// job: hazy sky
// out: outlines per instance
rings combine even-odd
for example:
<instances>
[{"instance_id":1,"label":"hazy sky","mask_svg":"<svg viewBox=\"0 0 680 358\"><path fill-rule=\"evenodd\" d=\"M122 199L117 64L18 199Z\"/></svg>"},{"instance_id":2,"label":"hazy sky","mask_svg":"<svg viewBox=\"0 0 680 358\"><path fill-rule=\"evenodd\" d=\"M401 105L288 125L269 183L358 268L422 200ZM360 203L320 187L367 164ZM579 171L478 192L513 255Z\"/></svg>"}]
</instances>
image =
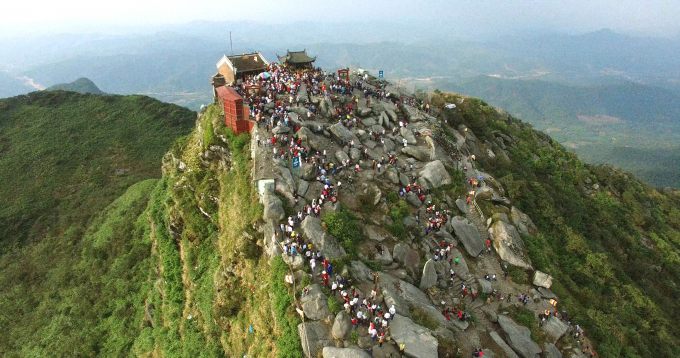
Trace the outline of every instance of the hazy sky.
<instances>
[{"instance_id":1,"label":"hazy sky","mask_svg":"<svg viewBox=\"0 0 680 358\"><path fill-rule=\"evenodd\" d=\"M282 23L301 20L338 22L350 18L354 21L404 21L404 26L413 26L416 32L419 24L445 23L463 31L491 33L512 30L540 29L573 32L584 32L607 28L620 32L643 35L677 37L680 32L680 22L676 19L680 11L680 1L676 0L498 0L437 0L433 1L365 0L303 0L299 1L267 0L224 1L212 0L117 0L111 1L87 0L9 0L3 3L0 13L0 30L5 36L38 31L42 33L70 31L98 31L129 27L135 28L165 24L177 24L197 20L250 20Z\"/></svg>"}]
</instances>

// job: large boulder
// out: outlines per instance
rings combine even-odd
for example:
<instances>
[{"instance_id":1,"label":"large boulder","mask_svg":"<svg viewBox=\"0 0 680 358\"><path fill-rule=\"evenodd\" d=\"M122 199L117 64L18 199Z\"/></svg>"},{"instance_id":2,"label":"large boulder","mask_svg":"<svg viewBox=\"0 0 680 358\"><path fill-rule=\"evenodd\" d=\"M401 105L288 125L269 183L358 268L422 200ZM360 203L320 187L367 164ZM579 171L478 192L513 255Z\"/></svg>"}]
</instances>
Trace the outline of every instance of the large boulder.
<instances>
[{"instance_id":1,"label":"large boulder","mask_svg":"<svg viewBox=\"0 0 680 358\"><path fill-rule=\"evenodd\" d=\"M284 262L294 270L298 270L303 268L305 264L304 260L302 256L298 254L289 256L287 253L282 253L282 257Z\"/></svg>"},{"instance_id":2,"label":"large boulder","mask_svg":"<svg viewBox=\"0 0 680 358\"><path fill-rule=\"evenodd\" d=\"M423 148L415 146L406 146L408 147L403 147L401 150L402 153L412 157L420 161L428 161L430 158L430 153L426 150Z\"/></svg>"},{"instance_id":3,"label":"large boulder","mask_svg":"<svg viewBox=\"0 0 680 358\"><path fill-rule=\"evenodd\" d=\"M369 268L364 264L360 261L352 261L349 268L355 279L360 282L367 283L374 283L374 278L373 273L370 268Z\"/></svg>"},{"instance_id":4,"label":"large boulder","mask_svg":"<svg viewBox=\"0 0 680 358\"><path fill-rule=\"evenodd\" d=\"M374 260L382 264L383 265L388 265L392 263L393 261L393 257L390 252L389 248L388 248L383 245L383 251L382 255L381 255L377 253L375 255Z\"/></svg>"},{"instance_id":5,"label":"large boulder","mask_svg":"<svg viewBox=\"0 0 680 358\"><path fill-rule=\"evenodd\" d=\"M437 322L440 328L449 328L453 325L464 331L468 326L468 322L455 320L448 321L441 313L438 309L433 306L431 301L427 294L414 285L383 272L379 272L379 283L384 300L387 308L394 304L398 314L407 316L411 316L410 308L418 309L429 316Z\"/></svg>"},{"instance_id":6,"label":"large boulder","mask_svg":"<svg viewBox=\"0 0 680 358\"><path fill-rule=\"evenodd\" d=\"M315 199L319 198L323 190L323 184L319 181L314 180L314 181L309 182L307 191L306 192L304 196L305 199L310 202Z\"/></svg>"},{"instance_id":7,"label":"large boulder","mask_svg":"<svg viewBox=\"0 0 680 358\"><path fill-rule=\"evenodd\" d=\"M399 184L404 187L408 186L410 183L409 177L405 174L404 173L400 173L399 176Z\"/></svg>"},{"instance_id":8,"label":"large boulder","mask_svg":"<svg viewBox=\"0 0 680 358\"><path fill-rule=\"evenodd\" d=\"M478 281L481 291L485 294L491 294L493 291L492 283L482 278L479 278Z\"/></svg>"},{"instance_id":9,"label":"large boulder","mask_svg":"<svg viewBox=\"0 0 680 358\"><path fill-rule=\"evenodd\" d=\"M361 151L357 148L351 148L349 151L349 155L352 161L356 163L357 162L361 159Z\"/></svg>"},{"instance_id":10,"label":"large boulder","mask_svg":"<svg viewBox=\"0 0 680 358\"><path fill-rule=\"evenodd\" d=\"M358 113L360 117L366 117L370 116L372 112L370 108L363 108L358 111L360 113Z\"/></svg>"},{"instance_id":11,"label":"large boulder","mask_svg":"<svg viewBox=\"0 0 680 358\"><path fill-rule=\"evenodd\" d=\"M411 145L415 145L417 142L415 137L413 133L410 128L405 127L401 127L400 130L400 135L405 139L406 139L408 144Z\"/></svg>"},{"instance_id":12,"label":"large boulder","mask_svg":"<svg viewBox=\"0 0 680 358\"><path fill-rule=\"evenodd\" d=\"M308 164L304 163L306 164L301 165L301 178L304 180L315 180L317 175L317 168L312 164Z\"/></svg>"},{"instance_id":13,"label":"large boulder","mask_svg":"<svg viewBox=\"0 0 680 358\"><path fill-rule=\"evenodd\" d=\"M495 343L500 347L508 358L519 358L519 357L512 349L502 338L496 331L490 331L490 336Z\"/></svg>"},{"instance_id":14,"label":"large boulder","mask_svg":"<svg viewBox=\"0 0 680 358\"><path fill-rule=\"evenodd\" d=\"M406 105L407 106L402 106L404 114L409 122L414 122L425 121L436 122L435 118L413 107Z\"/></svg>"},{"instance_id":15,"label":"large boulder","mask_svg":"<svg viewBox=\"0 0 680 358\"><path fill-rule=\"evenodd\" d=\"M558 348L552 343L545 343L543 347L543 357L546 358L562 358L562 355Z\"/></svg>"},{"instance_id":16,"label":"large boulder","mask_svg":"<svg viewBox=\"0 0 680 358\"><path fill-rule=\"evenodd\" d=\"M516 323L510 318L503 315L498 315L498 322L505 333L507 337L508 344L523 358L536 358L542 351L536 342L531 339L531 334L530 329Z\"/></svg>"},{"instance_id":17,"label":"large boulder","mask_svg":"<svg viewBox=\"0 0 680 358\"><path fill-rule=\"evenodd\" d=\"M340 163L341 163L343 159L346 161L347 161L350 159L348 155L348 154L341 150L339 150L335 152L335 157L339 164Z\"/></svg>"},{"instance_id":18,"label":"large boulder","mask_svg":"<svg viewBox=\"0 0 680 358\"><path fill-rule=\"evenodd\" d=\"M451 184L452 180L448 172L443 164L440 160L437 160L426 164L424 168L420 171L419 175L422 181L424 180L430 188L436 188L445 185Z\"/></svg>"},{"instance_id":19,"label":"large boulder","mask_svg":"<svg viewBox=\"0 0 680 358\"><path fill-rule=\"evenodd\" d=\"M553 342L555 342L561 338L565 334L567 330L567 324L555 317L552 317L543 324L542 328L547 334L547 335L551 337Z\"/></svg>"},{"instance_id":20,"label":"large boulder","mask_svg":"<svg viewBox=\"0 0 680 358\"><path fill-rule=\"evenodd\" d=\"M345 256L346 252L338 243L336 238L325 232L322 226L321 220L310 215L303 220L300 226L301 231L303 236L312 242L313 245L320 250L325 257L332 258L340 258Z\"/></svg>"},{"instance_id":21,"label":"large boulder","mask_svg":"<svg viewBox=\"0 0 680 358\"><path fill-rule=\"evenodd\" d=\"M309 183L307 181L303 180L299 180L298 182L297 193L299 195L303 197L304 197L309 187Z\"/></svg>"},{"instance_id":22,"label":"large boulder","mask_svg":"<svg viewBox=\"0 0 680 358\"><path fill-rule=\"evenodd\" d=\"M368 238L371 240L380 242L384 240L386 238L381 234L380 234L377 228L373 226L366 226L364 230Z\"/></svg>"},{"instance_id":23,"label":"large boulder","mask_svg":"<svg viewBox=\"0 0 680 358\"><path fill-rule=\"evenodd\" d=\"M469 211L468 210L466 202L462 199L458 198L460 199L456 199L455 203L460 212L464 214L468 214Z\"/></svg>"},{"instance_id":24,"label":"large boulder","mask_svg":"<svg viewBox=\"0 0 680 358\"><path fill-rule=\"evenodd\" d=\"M379 202L382 197L382 193L380 189L375 185L370 185L365 189L364 193L368 195L371 198L373 205L378 205Z\"/></svg>"},{"instance_id":25,"label":"large boulder","mask_svg":"<svg viewBox=\"0 0 680 358\"><path fill-rule=\"evenodd\" d=\"M344 340L348 338L350 333L352 329L352 324L351 319L347 313L342 309L336 316L332 328L331 332L334 338L340 340Z\"/></svg>"},{"instance_id":26,"label":"large boulder","mask_svg":"<svg viewBox=\"0 0 680 358\"><path fill-rule=\"evenodd\" d=\"M388 117L392 122L397 122L397 114L393 111L395 110L390 109L386 109L386 114Z\"/></svg>"},{"instance_id":27,"label":"large boulder","mask_svg":"<svg viewBox=\"0 0 680 358\"><path fill-rule=\"evenodd\" d=\"M385 176L386 180L392 184L399 184L400 180L399 179L399 174L395 168L390 166L386 171L385 169Z\"/></svg>"},{"instance_id":28,"label":"large boulder","mask_svg":"<svg viewBox=\"0 0 680 358\"><path fill-rule=\"evenodd\" d=\"M513 206L511 209L510 215L513 223L519 231L521 233L524 235L533 235L537 233L537 229L536 227L528 215L520 211L520 210Z\"/></svg>"},{"instance_id":29,"label":"large boulder","mask_svg":"<svg viewBox=\"0 0 680 358\"><path fill-rule=\"evenodd\" d=\"M405 343L405 354L410 357L421 358L430 358L438 356L438 340L432 334L430 330L413 322L411 319L400 315L396 315L390 324L390 332L397 345Z\"/></svg>"},{"instance_id":30,"label":"large boulder","mask_svg":"<svg viewBox=\"0 0 680 358\"><path fill-rule=\"evenodd\" d=\"M321 320L325 319L332 314L328 306L328 297L321 291L321 287L317 284L313 284L308 286L309 292L304 296L300 298L300 301L306 318L313 320Z\"/></svg>"},{"instance_id":31,"label":"large boulder","mask_svg":"<svg viewBox=\"0 0 680 358\"><path fill-rule=\"evenodd\" d=\"M437 274L434 261L431 259L426 262L424 266L421 280L420 285L420 290L426 290L436 285L437 281Z\"/></svg>"},{"instance_id":32,"label":"large boulder","mask_svg":"<svg viewBox=\"0 0 680 358\"><path fill-rule=\"evenodd\" d=\"M410 191L404 196L407 203L416 208L420 208L422 205L422 203L416 194L412 191Z\"/></svg>"},{"instance_id":33,"label":"large boulder","mask_svg":"<svg viewBox=\"0 0 680 358\"><path fill-rule=\"evenodd\" d=\"M417 252L408 247L407 245L402 243L397 243L394 247L392 255L394 260L401 264L408 271L410 275L414 276L419 272L420 258Z\"/></svg>"},{"instance_id":34,"label":"large boulder","mask_svg":"<svg viewBox=\"0 0 680 358\"><path fill-rule=\"evenodd\" d=\"M359 348L355 348L351 347L347 348L324 347L322 352L323 358L369 358L372 356L365 351Z\"/></svg>"},{"instance_id":35,"label":"large boulder","mask_svg":"<svg viewBox=\"0 0 680 358\"><path fill-rule=\"evenodd\" d=\"M337 123L331 126L330 126L329 130L333 138L339 141L348 142L355 139L355 144L358 144L358 138L348 129L341 123Z\"/></svg>"},{"instance_id":36,"label":"large boulder","mask_svg":"<svg viewBox=\"0 0 680 358\"><path fill-rule=\"evenodd\" d=\"M273 134L285 134L290 132L290 127L289 127L286 125L278 125L273 128L272 131Z\"/></svg>"},{"instance_id":37,"label":"large boulder","mask_svg":"<svg viewBox=\"0 0 680 358\"><path fill-rule=\"evenodd\" d=\"M265 220L272 220L279 221L285 219L285 211L282 202L279 197L270 191L266 190L263 196L264 211L263 215Z\"/></svg>"},{"instance_id":38,"label":"large boulder","mask_svg":"<svg viewBox=\"0 0 680 358\"><path fill-rule=\"evenodd\" d=\"M534 275L533 282L533 284L537 286L542 287L549 289L551 286L553 282L553 277L548 274L542 272L537 270Z\"/></svg>"},{"instance_id":39,"label":"large boulder","mask_svg":"<svg viewBox=\"0 0 680 358\"><path fill-rule=\"evenodd\" d=\"M317 357L319 352L326 346L334 346L334 342L328 326L323 321L309 322L301 323L298 326L298 333L300 337L303 350L306 357Z\"/></svg>"},{"instance_id":40,"label":"large boulder","mask_svg":"<svg viewBox=\"0 0 680 358\"><path fill-rule=\"evenodd\" d=\"M456 216L449 221L455 233L465 248L468 254L476 258L484 249L484 243L477 228L465 218L460 216Z\"/></svg>"},{"instance_id":41,"label":"large boulder","mask_svg":"<svg viewBox=\"0 0 680 358\"><path fill-rule=\"evenodd\" d=\"M494 246L501 259L508 262L509 264L527 269L532 269L532 266L525 260L524 249L524 244L516 228L504 221L496 221L489 229L489 233L493 240Z\"/></svg>"}]
</instances>

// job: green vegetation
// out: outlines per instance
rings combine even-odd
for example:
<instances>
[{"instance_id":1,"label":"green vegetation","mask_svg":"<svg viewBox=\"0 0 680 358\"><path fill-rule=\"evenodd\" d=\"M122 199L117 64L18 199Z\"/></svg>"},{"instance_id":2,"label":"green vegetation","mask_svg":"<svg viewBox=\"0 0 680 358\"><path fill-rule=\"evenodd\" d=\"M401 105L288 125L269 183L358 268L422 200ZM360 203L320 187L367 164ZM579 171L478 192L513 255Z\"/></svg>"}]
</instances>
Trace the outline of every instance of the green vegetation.
<instances>
[{"instance_id":1,"label":"green vegetation","mask_svg":"<svg viewBox=\"0 0 680 358\"><path fill-rule=\"evenodd\" d=\"M83 94L89 93L90 94L104 94L92 81L86 78L82 77L74 81L69 83L57 84L45 89L49 91L54 91L58 90L75 92Z\"/></svg>"},{"instance_id":2,"label":"green vegetation","mask_svg":"<svg viewBox=\"0 0 680 358\"><path fill-rule=\"evenodd\" d=\"M420 308L416 308L412 310L412 319L415 323L428 328L432 330L435 330L440 326L437 320L429 315L426 311Z\"/></svg>"},{"instance_id":3,"label":"green vegetation","mask_svg":"<svg viewBox=\"0 0 680 358\"><path fill-rule=\"evenodd\" d=\"M556 279L552 289L561 299L560 303L595 342L598 355L605 357L679 357L680 315L676 303L680 290L674 282L680 281L680 191L658 191L637 180L630 174L605 166L593 166L584 163L554 140L519 121L484 109L483 101L470 99L451 111L444 111L452 128L465 123L480 139L492 141L503 138L509 160L499 156L493 158L481 157L476 161L482 170L491 174L502 184L514 205L530 216L538 228L538 235L525 237L526 246L536 269L550 273ZM453 95L441 94L435 99L441 103L453 101Z\"/></svg>"},{"instance_id":4,"label":"green vegetation","mask_svg":"<svg viewBox=\"0 0 680 358\"><path fill-rule=\"evenodd\" d=\"M271 263L263 259L254 235L263 213L250 179L249 135L236 136L224 127L218 112L212 107L201 118L199 129L188 135L172 128L176 106L164 105L145 97L95 96L56 91L39 93L4 101L2 136L15 134L3 150L19 150L24 129L49 139L40 149L53 154L44 160L60 163L50 180L36 176L50 190L69 184L81 191L66 191L69 199L40 207L51 215L38 216L41 223L51 223L49 228L33 225L32 231L46 233L42 241L15 240L0 258L0 281L5 289L0 297L0 321L9 333L0 337L0 353L7 356L265 356L299 357L303 356L296 326L301 321L292 304L295 292L282 279L290 270L280 259ZM220 170L217 161L205 163L198 159L207 137L230 151L229 170ZM65 127L76 120L82 126L73 141L83 136L78 153L73 143L52 143L48 129L56 126L50 119ZM44 199L28 184L22 186L3 171L3 179L18 186L1 190L11 190L24 201ZM162 180L139 181L146 176L157 176L162 154L167 149L190 170L179 171L177 161L165 160ZM61 165L87 173L94 170L108 173L92 181L91 176L69 176L59 171ZM32 113L46 128L34 128L25 116ZM135 168L124 176L112 175L117 166ZM187 113L185 122L192 123L194 113L181 109L178 113ZM39 117L41 106L50 106L45 119ZM104 206L107 199L122 190L123 195ZM3 210L17 212L23 207L9 206ZM103 123L92 126L89 115ZM119 121L106 117L111 109ZM161 148L158 132L166 142ZM143 112L149 110L162 119ZM68 157L79 153L87 157ZM65 120L70 110L71 123Z\"/></svg>"},{"instance_id":5,"label":"green vegetation","mask_svg":"<svg viewBox=\"0 0 680 358\"><path fill-rule=\"evenodd\" d=\"M404 200L400 200L395 204L390 207L389 211L389 215L393 222L393 224L385 226L391 234L400 239L406 239L406 229L403 223L402 219L410 214L408 206Z\"/></svg>"},{"instance_id":6,"label":"green vegetation","mask_svg":"<svg viewBox=\"0 0 680 358\"><path fill-rule=\"evenodd\" d=\"M679 141L680 98L677 94L662 88L630 82L584 86L571 86L550 81L502 79L481 76L460 84L444 84L445 88L485 99L490 102L503 108L519 118L550 134L553 138L577 153L586 162L598 164L606 163L622 167L656 187L671 186L680 189L680 181L676 165L679 154L677 146Z\"/></svg>"},{"instance_id":7,"label":"green vegetation","mask_svg":"<svg viewBox=\"0 0 680 358\"><path fill-rule=\"evenodd\" d=\"M532 340L542 345L543 341L543 333L539 330L538 323L535 317L534 312L523 307L512 305L508 307L509 316L517 322L517 323L530 329L531 333Z\"/></svg>"},{"instance_id":8,"label":"green vegetation","mask_svg":"<svg viewBox=\"0 0 680 358\"><path fill-rule=\"evenodd\" d=\"M334 212L330 212L325 215L323 219L323 223L330 234L337 238L339 242L346 252L351 257L356 257L357 251L356 246L362 242L364 237L360 227L359 222L356 216L344 206L341 206L340 210Z\"/></svg>"},{"instance_id":9,"label":"green vegetation","mask_svg":"<svg viewBox=\"0 0 680 358\"><path fill-rule=\"evenodd\" d=\"M4 233L0 249L49 236L59 236L65 233L75 242L83 233L91 217L101 211L131 185L144 179L160 177L160 160L175 139L191 131L195 113L181 107L167 104L142 96L101 96L58 91L46 91L0 100L0 180L3 184L0 188L0 231Z\"/></svg>"}]
</instances>

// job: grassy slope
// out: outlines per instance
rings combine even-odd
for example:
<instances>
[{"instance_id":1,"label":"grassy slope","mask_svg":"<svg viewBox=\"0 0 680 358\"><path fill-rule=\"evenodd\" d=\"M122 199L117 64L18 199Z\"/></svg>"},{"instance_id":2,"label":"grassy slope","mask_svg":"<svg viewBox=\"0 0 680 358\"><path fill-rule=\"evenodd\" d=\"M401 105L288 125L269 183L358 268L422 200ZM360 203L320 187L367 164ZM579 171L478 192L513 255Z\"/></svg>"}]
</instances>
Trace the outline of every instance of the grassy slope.
<instances>
[{"instance_id":1,"label":"grassy slope","mask_svg":"<svg viewBox=\"0 0 680 358\"><path fill-rule=\"evenodd\" d=\"M523 237L534 265L539 270L551 273L556 279L553 289L561 298L561 303L575 319L597 343L597 352L604 357L675 357L679 355L680 315L676 308L680 292L676 284L680 279L680 192L662 193L635 179L632 175L604 166L589 166L549 137L516 120L506 122L481 100L470 99L453 111L447 111L450 125L466 124L480 139L493 141L496 133L502 133L515 139L507 150L510 162L501 157L477 159L482 170L489 172L502 184L517 207L529 215L540 229L536 237ZM455 95L437 95L434 101L441 103L455 101ZM584 190L593 188L587 181L600 184L600 190L588 195Z\"/></svg>"},{"instance_id":2,"label":"grassy slope","mask_svg":"<svg viewBox=\"0 0 680 358\"><path fill-rule=\"evenodd\" d=\"M188 133L193 125L194 113L182 107L167 104L142 96L99 96L60 91L49 91L0 100L0 183L0 231L5 234L0 244L0 248L30 240L37 240L46 235L60 235L68 230L74 230L81 234L91 216L100 211L134 183L147 178L160 177L159 160L175 138ZM126 171L125 175L115 175L116 168Z\"/></svg>"},{"instance_id":3,"label":"grassy slope","mask_svg":"<svg viewBox=\"0 0 680 358\"><path fill-rule=\"evenodd\" d=\"M157 289L150 292L147 300L159 308L154 318L154 325L143 329L133 348L135 355L194 356L266 356L301 357L301 349L296 326L300 321L292 306L292 294L283 282L283 275L287 274L287 266L277 259L270 265L260 251L254 228L263 214L250 177L249 138L246 134L236 138L231 131L225 129L215 108L211 107L198 124L201 129L174 145L172 153L187 164L191 172L178 172L176 168L166 166L164 178L154 194L149 209L153 238L159 259ZM199 152L205 150L205 143L227 147L232 153L229 171L218 170L216 160L207 167L197 160ZM216 138L215 134L222 134L228 143ZM168 225L174 229L172 234L167 229ZM218 198L217 204L210 198Z\"/></svg>"}]
</instances>

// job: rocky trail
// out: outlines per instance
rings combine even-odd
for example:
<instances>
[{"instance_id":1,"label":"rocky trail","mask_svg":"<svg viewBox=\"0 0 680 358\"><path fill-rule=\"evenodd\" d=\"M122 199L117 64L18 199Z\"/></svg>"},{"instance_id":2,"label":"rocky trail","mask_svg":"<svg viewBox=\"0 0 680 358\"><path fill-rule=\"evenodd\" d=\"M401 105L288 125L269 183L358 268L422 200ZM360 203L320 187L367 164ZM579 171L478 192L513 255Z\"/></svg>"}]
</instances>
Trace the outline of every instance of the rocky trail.
<instances>
[{"instance_id":1,"label":"rocky trail","mask_svg":"<svg viewBox=\"0 0 680 358\"><path fill-rule=\"evenodd\" d=\"M400 344L405 344L404 357L470 356L475 349L483 349L484 357L583 357L578 345L567 335L567 324L555 316L539 329L539 342L533 342L530 330L513 319L514 307L525 307L536 316L545 310L555 310L548 300L555 297L549 289L552 278L537 271L533 284L514 282L503 273L512 266L533 272L520 235L536 232L531 219L516 208L503 195L504 191L490 175L478 171L469 157L493 154L480 152L474 133L466 128L445 128L452 136L443 134L442 121L410 104L395 105L393 101L371 98L368 104L361 91L355 90L357 126L348 128L338 121L332 110L353 100L349 94L330 101L322 95L314 95L304 87L296 95L310 101L318 113L308 119L308 109L302 105L289 107L290 126L277 126L269 132L258 126L252 130L253 180L274 179L273 188L262 193L265 223L262 228L266 253L271 257L282 255L298 282L311 274L307 293L299 301L305 320L298 328L305 354L310 357L398 357ZM352 164L326 176L334 186L343 183L338 193L339 205L324 202L319 219L309 215L293 228L326 257L345 261L345 266L333 271L351 279L361 301L376 288L374 273L378 275L377 294L373 301L385 309L394 306L397 313L389 322L384 344L371 340L367 324L352 325L350 312L332 313L328 303L330 291L324 288L321 262L312 273L305 255L290 255L282 250L283 235L276 237L280 224L319 198L325 184L316 179L320 172L314 164L303 161L299 169L291 170L291 163L280 158L268 142L273 135L292 135L298 126L296 134L313 156L326 152L325 161L340 166L343 160ZM354 212L367 239L357 249L357 257L347 260L347 254L336 238L326 232L322 220L327 213L338 210L343 205ZM397 238L385 229L394 223L388 212L395 203L387 200L388 195L415 182L431 191L421 199L410 192L396 200L406 202L409 212L401 220L407 232L405 238ZM452 184L452 172L467 165L463 183L467 191L476 190L475 198L466 203L467 196L452 198L447 194L435 194L435 189ZM431 201L442 213L448 209L450 217L440 230L426 233L427 205ZM382 84L372 77L364 78L353 75L350 81L370 88ZM391 154L399 159L396 168L384 162L380 171L372 168L373 160L387 159ZM449 321L442 313L443 309L456 309L471 315L471 319L462 321L453 313ZM443 246L453 245L448 256L435 258L436 250ZM409 95L399 92L388 84L385 90L409 100ZM476 201L494 209L485 216ZM480 187L473 188L468 181L483 177ZM525 306L517 300L526 293L531 299ZM340 306L344 303L338 289L334 296ZM384 251L381 256L374 248L378 242ZM487 253L487 239L492 243L492 251ZM462 295L463 284L467 289L467 296ZM496 281L484 278L496 275ZM353 141L355 146L342 145Z\"/></svg>"}]
</instances>

